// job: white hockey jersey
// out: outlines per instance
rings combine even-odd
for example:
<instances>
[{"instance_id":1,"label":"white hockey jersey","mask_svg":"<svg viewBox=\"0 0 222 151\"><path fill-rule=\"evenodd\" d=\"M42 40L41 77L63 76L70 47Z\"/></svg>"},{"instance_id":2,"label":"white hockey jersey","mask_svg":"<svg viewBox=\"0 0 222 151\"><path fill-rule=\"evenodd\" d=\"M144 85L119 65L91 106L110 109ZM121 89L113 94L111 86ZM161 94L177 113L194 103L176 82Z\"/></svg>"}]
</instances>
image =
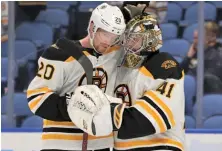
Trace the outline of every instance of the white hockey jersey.
<instances>
[{"instance_id":1,"label":"white hockey jersey","mask_svg":"<svg viewBox=\"0 0 222 151\"><path fill-rule=\"evenodd\" d=\"M114 123L118 123L122 120L121 126L117 133L115 133L115 150L142 151L154 151L158 150L165 151L184 151L185 136L184 125L185 119L184 110L185 106L184 87L184 78L183 71L179 66L179 65L173 57L166 53L159 53L159 52L149 57L140 69L131 69L123 67L118 71L117 82L116 80L115 96L123 99L124 102L129 106L123 110L122 109L118 109L119 105L112 104L112 112ZM123 113L121 117L121 113Z\"/></svg>"},{"instance_id":2,"label":"white hockey jersey","mask_svg":"<svg viewBox=\"0 0 222 151\"><path fill-rule=\"evenodd\" d=\"M81 150L82 148L83 131L77 128L71 121L68 115L67 110L67 98L70 98L74 91L77 86L84 84L86 84L86 78L84 74L85 73L81 65L72 57L64 53L64 51L60 49L55 45L51 45L41 56L38 61L39 68L36 76L31 82L28 88L27 92L28 104L32 112L40 117L44 118L43 130L42 137L42 143L43 141L42 149L72 150ZM84 54L88 56L93 65L94 69L93 78L93 83L99 86L106 94L113 95L115 81L111 80L116 78L116 63L119 57L120 52L118 47L112 47L106 54L98 57L92 54L95 52L91 49L85 48ZM113 139L113 134L108 135L110 136L98 137L88 136L88 150L100 149L105 148L113 147L114 142Z\"/></svg>"}]
</instances>

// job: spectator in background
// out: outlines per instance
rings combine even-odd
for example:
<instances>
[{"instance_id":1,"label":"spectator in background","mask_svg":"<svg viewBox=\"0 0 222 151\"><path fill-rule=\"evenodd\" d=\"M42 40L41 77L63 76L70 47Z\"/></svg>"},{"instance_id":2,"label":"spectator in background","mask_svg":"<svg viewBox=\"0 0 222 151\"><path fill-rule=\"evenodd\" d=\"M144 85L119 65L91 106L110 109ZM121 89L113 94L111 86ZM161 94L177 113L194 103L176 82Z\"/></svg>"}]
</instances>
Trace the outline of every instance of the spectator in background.
<instances>
[{"instance_id":1,"label":"spectator in background","mask_svg":"<svg viewBox=\"0 0 222 151\"><path fill-rule=\"evenodd\" d=\"M205 25L205 32L204 59L204 93L222 93L222 45L216 41L219 34L219 26L214 22L206 22ZM187 54L187 55L181 63L181 67L183 67L186 74L187 73L196 76L197 62L197 52L198 32L194 30L194 39L192 44Z\"/></svg>"},{"instance_id":2,"label":"spectator in background","mask_svg":"<svg viewBox=\"0 0 222 151\"><path fill-rule=\"evenodd\" d=\"M1 4L1 42L4 42L8 40L8 2L6 1L2 1Z\"/></svg>"}]
</instances>

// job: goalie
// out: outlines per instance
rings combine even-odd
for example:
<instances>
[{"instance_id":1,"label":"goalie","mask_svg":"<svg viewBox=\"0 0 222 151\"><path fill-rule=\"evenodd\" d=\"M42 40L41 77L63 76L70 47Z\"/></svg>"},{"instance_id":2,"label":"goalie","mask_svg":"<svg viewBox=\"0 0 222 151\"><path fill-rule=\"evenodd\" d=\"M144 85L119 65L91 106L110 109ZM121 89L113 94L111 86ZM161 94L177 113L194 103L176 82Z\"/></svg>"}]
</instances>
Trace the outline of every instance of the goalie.
<instances>
[{"instance_id":1,"label":"goalie","mask_svg":"<svg viewBox=\"0 0 222 151\"><path fill-rule=\"evenodd\" d=\"M185 139L184 124L184 78L183 71L176 60L172 56L167 53L162 53L158 50L162 45L162 38L161 31L158 26L155 18L150 15L144 13L135 17L128 23L123 38L123 46L125 53L117 78L115 92L115 97L104 94L97 86L89 85L80 86L75 91L68 105L68 112L71 119L79 128L88 133L95 136L100 136L107 135L113 131L117 131L115 137L115 150L152 151L158 150L171 151L183 151ZM110 103L117 99L116 97L120 97L124 103L120 104Z\"/></svg>"}]
</instances>

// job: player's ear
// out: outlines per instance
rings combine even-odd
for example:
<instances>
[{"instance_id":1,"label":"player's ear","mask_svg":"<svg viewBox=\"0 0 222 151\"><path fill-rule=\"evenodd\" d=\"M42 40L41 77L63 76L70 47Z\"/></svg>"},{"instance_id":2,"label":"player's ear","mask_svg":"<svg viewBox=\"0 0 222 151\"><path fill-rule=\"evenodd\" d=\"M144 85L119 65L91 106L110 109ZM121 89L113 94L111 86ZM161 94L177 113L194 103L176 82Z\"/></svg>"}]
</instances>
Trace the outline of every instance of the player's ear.
<instances>
[{"instance_id":1,"label":"player's ear","mask_svg":"<svg viewBox=\"0 0 222 151\"><path fill-rule=\"evenodd\" d=\"M93 30L95 30L94 27L95 29L93 21L91 21L89 27L89 36L92 37L93 37Z\"/></svg>"}]
</instances>

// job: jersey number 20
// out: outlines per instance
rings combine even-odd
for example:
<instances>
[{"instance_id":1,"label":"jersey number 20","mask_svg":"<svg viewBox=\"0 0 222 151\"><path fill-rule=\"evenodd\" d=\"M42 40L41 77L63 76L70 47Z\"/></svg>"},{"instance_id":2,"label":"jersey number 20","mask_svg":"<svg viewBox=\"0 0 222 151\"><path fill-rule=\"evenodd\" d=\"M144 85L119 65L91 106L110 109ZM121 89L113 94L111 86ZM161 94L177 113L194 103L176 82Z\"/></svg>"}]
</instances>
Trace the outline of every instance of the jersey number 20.
<instances>
[{"instance_id":1,"label":"jersey number 20","mask_svg":"<svg viewBox=\"0 0 222 151\"><path fill-rule=\"evenodd\" d=\"M43 78L47 80L50 80L52 78L54 71L55 70L53 66L49 64L45 65L42 61L40 64L40 66L38 70L37 76L41 78Z\"/></svg>"}]
</instances>

